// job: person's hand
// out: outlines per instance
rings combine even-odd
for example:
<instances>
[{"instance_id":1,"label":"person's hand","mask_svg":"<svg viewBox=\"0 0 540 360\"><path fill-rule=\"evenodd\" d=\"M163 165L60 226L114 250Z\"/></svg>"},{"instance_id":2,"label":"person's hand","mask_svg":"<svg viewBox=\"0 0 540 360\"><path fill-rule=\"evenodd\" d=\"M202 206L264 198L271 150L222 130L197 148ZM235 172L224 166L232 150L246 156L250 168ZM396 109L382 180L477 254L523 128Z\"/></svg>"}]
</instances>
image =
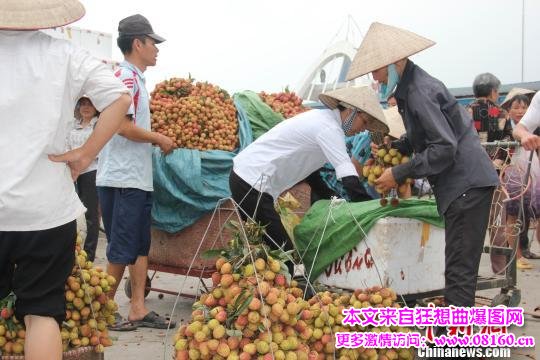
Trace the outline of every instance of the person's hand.
<instances>
[{"instance_id":1,"label":"person's hand","mask_svg":"<svg viewBox=\"0 0 540 360\"><path fill-rule=\"evenodd\" d=\"M55 155L48 155L49 159L54 162L63 162L67 164L70 169L73 181L75 181L81 172L87 168L91 163L94 159L94 157L88 155L85 151L83 147L82 147L67 152L63 154Z\"/></svg>"},{"instance_id":2,"label":"person's hand","mask_svg":"<svg viewBox=\"0 0 540 360\"><path fill-rule=\"evenodd\" d=\"M380 148L380 146L373 142L371 142L370 146L372 155L375 156L378 151ZM391 142L391 140L389 136L385 136L383 140L383 144L387 147L389 147Z\"/></svg>"},{"instance_id":3,"label":"person's hand","mask_svg":"<svg viewBox=\"0 0 540 360\"><path fill-rule=\"evenodd\" d=\"M521 136L521 144L524 149L530 151L540 148L540 137L531 133L527 132Z\"/></svg>"},{"instance_id":4,"label":"person's hand","mask_svg":"<svg viewBox=\"0 0 540 360\"><path fill-rule=\"evenodd\" d=\"M172 139L162 134L159 134L159 136L157 144L160 148L163 153L167 155L168 154L175 148L175 144Z\"/></svg>"},{"instance_id":5,"label":"person's hand","mask_svg":"<svg viewBox=\"0 0 540 360\"><path fill-rule=\"evenodd\" d=\"M379 146L373 142L372 141L370 145L371 149L371 153L374 157L376 155L379 149Z\"/></svg>"},{"instance_id":6,"label":"person's hand","mask_svg":"<svg viewBox=\"0 0 540 360\"><path fill-rule=\"evenodd\" d=\"M503 164L504 164L504 161L501 159L495 159L493 162L493 164L496 170L497 169L501 169Z\"/></svg>"},{"instance_id":7,"label":"person's hand","mask_svg":"<svg viewBox=\"0 0 540 360\"><path fill-rule=\"evenodd\" d=\"M380 176L375 182L375 187L383 191L383 193L387 193L391 189L397 187L398 185L392 173L392 172L391 168L387 168Z\"/></svg>"}]
</instances>

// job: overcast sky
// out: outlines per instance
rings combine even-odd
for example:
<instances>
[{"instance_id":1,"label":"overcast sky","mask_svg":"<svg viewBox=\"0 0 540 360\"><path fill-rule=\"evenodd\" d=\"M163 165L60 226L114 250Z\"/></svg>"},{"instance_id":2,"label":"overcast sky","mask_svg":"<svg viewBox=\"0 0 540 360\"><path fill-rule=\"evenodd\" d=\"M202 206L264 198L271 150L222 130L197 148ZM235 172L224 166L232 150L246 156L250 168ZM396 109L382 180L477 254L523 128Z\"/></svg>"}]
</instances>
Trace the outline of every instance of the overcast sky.
<instances>
[{"instance_id":1,"label":"overcast sky","mask_svg":"<svg viewBox=\"0 0 540 360\"><path fill-rule=\"evenodd\" d=\"M207 0L185 1L147 0L81 0L87 9L86 16L74 26L112 33L114 45L118 20L135 13L141 13L149 19L156 33L166 38L167 42L161 44L157 67L147 70L149 89L158 81L174 76L185 77L189 72L197 79L215 83L232 92L248 89L255 90L278 91L289 85L294 88L333 39L350 14L365 34L373 20L410 30L437 42L435 46L413 57L414 61L450 87L470 86L475 75L488 71L499 77L503 83L520 82L522 70L522 0L462 0L446 1L424 0L331 0L324 1L312 0ZM540 81L540 23L536 20L540 10L540 0L525 0L525 52L524 81ZM113 59L122 60L121 54L113 45Z\"/></svg>"}]
</instances>

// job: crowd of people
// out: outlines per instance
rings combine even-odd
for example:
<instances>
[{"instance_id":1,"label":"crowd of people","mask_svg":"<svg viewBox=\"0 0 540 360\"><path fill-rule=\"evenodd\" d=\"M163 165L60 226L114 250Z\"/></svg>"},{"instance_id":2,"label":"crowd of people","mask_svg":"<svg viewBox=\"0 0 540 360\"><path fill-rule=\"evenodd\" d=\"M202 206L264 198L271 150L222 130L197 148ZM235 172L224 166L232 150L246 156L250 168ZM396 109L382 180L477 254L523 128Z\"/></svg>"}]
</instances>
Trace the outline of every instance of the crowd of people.
<instances>
[{"instance_id":1,"label":"crowd of people","mask_svg":"<svg viewBox=\"0 0 540 360\"><path fill-rule=\"evenodd\" d=\"M84 247L90 261L95 259L101 213L107 240L107 273L121 280L127 266L133 291L127 319L117 313L112 330L127 331L140 327L165 328L176 324L147 308L144 301L149 252L152 197L152 146L158 146L166 155L175 148L172 139L150 130L150 108L144 73L148 67L157 65L158 46L166 39L156 34L146 17L137 14L125 18L119 22L117 44L125 58L115 73L85 51L65 41L55 39L36 30L66 25L83 17L85 8L76 0L44 0L36 4L30 0L4 0L0 13L0 75L4 81L0 89L0 107L3 117L0 134L0 271L0 299L13 292L17 295L16 316L26 324L25 358L30 359L60 359L62 350L59 327L65 317L64 285L73 265L77 218L85 214L87 231ZM516 139L523 146L512 155L513 161L527 167L527 152L540 148L540 95L521 89L512 90L502 104L498 105L500 81L490 73L479 75L472 84L476 100L466 110L443 84L408 58L434 45L433 41L402 29L374 22L361 43L347 76L351 80L369 73L380 84L378 97L370 87L350 87L321 94L320 101L326 108L310 110L272 128L237 155L230 175L230 189L244 219L252 218L266 226L266 240L271 248L293 249L293 245L273 205L283 191L307 178L317 199L339 196L354 202L370 200L378 195L365 185L361 175L362 163L378 145L370 141L369 132L390 134L386 141L403 154L412 156L411 161L386 169L375 183L383 192L404 185L407 178L428 180L446 225L445 274L445 300L447 305L474 306L477 275L493 197L500 180L498 172L510 159L500 149L488 155L480 142ZM506 224L525 223L520 235L519 257L539 258L529 250L527 236L528 224L537 216L540 206L536 176L522 200L508 201L504 209ZM509 231L503 242L514 244L517 235ZM540 172L537 156L533 164L533 174ZM119 281L109 294L114 299ZM509 188L509 196L522 190ZM530 267L523 259L517 266ZM391 108L383 111L381 100Z\"/></svg>"}]
</instances>

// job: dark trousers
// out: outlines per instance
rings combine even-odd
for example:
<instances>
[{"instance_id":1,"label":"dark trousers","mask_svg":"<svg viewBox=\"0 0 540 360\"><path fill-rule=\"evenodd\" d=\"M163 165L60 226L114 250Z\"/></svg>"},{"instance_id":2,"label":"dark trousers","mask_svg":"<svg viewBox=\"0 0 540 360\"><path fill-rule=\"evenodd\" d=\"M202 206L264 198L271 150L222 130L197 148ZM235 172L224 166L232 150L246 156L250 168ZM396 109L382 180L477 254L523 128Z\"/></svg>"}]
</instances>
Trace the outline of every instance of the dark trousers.
<instances>
[{"instance_id":1,"label":"dark trousers","mask_svg":"<svg viewBox=\"0 0 540 360\"><path fill-rule=\"evenodd\" d=\"M487 227L494 188L490 187L470 189L452 202L444 215L446 244L445 249L445 299L449 305L462 306L474 306L478 271Z\"/></svg>"},{"instance_id":2,"label":"dark trousers","mask_svg":"<svg viewBox=\"0 0 540 360\"><path fill-rule=\"evenodd\" d=\"M88 255L88 260L94 261L98 242L99 228L98 203L98 199L96 187L96 171L95 170L80 175L75 183L76 190L82 203L87 209L85 214L87 233L84 245L84 249Z\"/></svg>"},{"instance_id":3,"label":"dark trousers","mask_svg":"<svg viewBox=\"0 0 540 360\"><path fill-rule=\"evenodd\" d=\"M274 208L274 201L271 195L267 193L262 193L258 191L242 179L233 171L231 171L229 182L232 197L243 211L240 211L240 215L245 222L247 215L254 219L262 225L266 227L266 232L268 236L264 236L264 240L269 247L273 249L281 247L286 251L294 249L292 242L287 233L282 223L279 215ZM293 264L288 262L287 265L291 274L293 274Z\"/></svg>"},{"instance_id":4,"label":"dark trousers","mask_svg":"<svg viewBox=\"0 0 540 360\"><path fill-rule=\"evenodd\" d=\"M524 219L519 235L519 247L522 252L528 250L529 248L529 242L528 233L530 224L531 216L530 214L525 214Z\"/></svg>"}]
</instances>

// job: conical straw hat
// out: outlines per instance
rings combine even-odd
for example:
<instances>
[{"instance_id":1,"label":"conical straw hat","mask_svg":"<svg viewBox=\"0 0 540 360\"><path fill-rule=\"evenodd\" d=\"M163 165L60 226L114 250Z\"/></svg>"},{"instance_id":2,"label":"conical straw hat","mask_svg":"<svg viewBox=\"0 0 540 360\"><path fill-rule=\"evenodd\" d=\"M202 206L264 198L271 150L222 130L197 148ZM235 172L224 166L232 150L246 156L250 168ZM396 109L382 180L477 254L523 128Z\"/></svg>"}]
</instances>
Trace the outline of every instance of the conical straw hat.
<instances>
[{"instance_id":1,"label":"conical straw hat","mask_svg":"<svg viewBox=\"0 0 540 360\"><path fill-rule=\"evenodd\" d=\"M521 88L512 88L508 94L506 96L504 100L501 104L501 106L506 108L506 107L510 106L510 102L514 96L519 95L528 95L532 96L535 92L535 91L527 89Z\"/></svg>"},{"instance_id":2,"label":"conical straw hat","mask_svg":"<svg viewBox=\"0 0 540 360\"><path fill-rule=\"evenodd\" d=\"M33 30L57 27L69 24L76 21L84 16L85 12L84 6L78 0L1 0L0 11L0 30Z\"/></svg>"},{"instance_id":3,"label":"conical straw hat","mask_svg":"<svg viewBox=\"0 0 540 360\"><path fill-rule=\"evenodd\" d=\"M320 101L330 109L334 109L341 103L348 105L368 114L371 115L372 119L367 125L367 130L384 133L388 132L388 127L377 95L370 87L366 86L360 87L349 87L336 90L319 95Z\"/></svg>"},{"instance_id":4,"label":"conical straw hat","mask_svg":"<svg viewBox=\"0 0 540 360\"><path fill-rule=\"evenodd\" d=\"M356 54L347 75L347 80L351 80L391 64L408 57L434 45L435 42L406 30L376 22L371 25Z\"/></svg>"},{"instance_id":5,"label":"conical straw hat","mask_svg":"<svg viewBox=\"0 0 540 360\"><path fill-rule=\"evenodd\" d=\"M394 106L383 110L389 129L389 135L397 139L399 139L406 132L402 118L398 110L398 106Z\"/></svg>"}]
</instances>

